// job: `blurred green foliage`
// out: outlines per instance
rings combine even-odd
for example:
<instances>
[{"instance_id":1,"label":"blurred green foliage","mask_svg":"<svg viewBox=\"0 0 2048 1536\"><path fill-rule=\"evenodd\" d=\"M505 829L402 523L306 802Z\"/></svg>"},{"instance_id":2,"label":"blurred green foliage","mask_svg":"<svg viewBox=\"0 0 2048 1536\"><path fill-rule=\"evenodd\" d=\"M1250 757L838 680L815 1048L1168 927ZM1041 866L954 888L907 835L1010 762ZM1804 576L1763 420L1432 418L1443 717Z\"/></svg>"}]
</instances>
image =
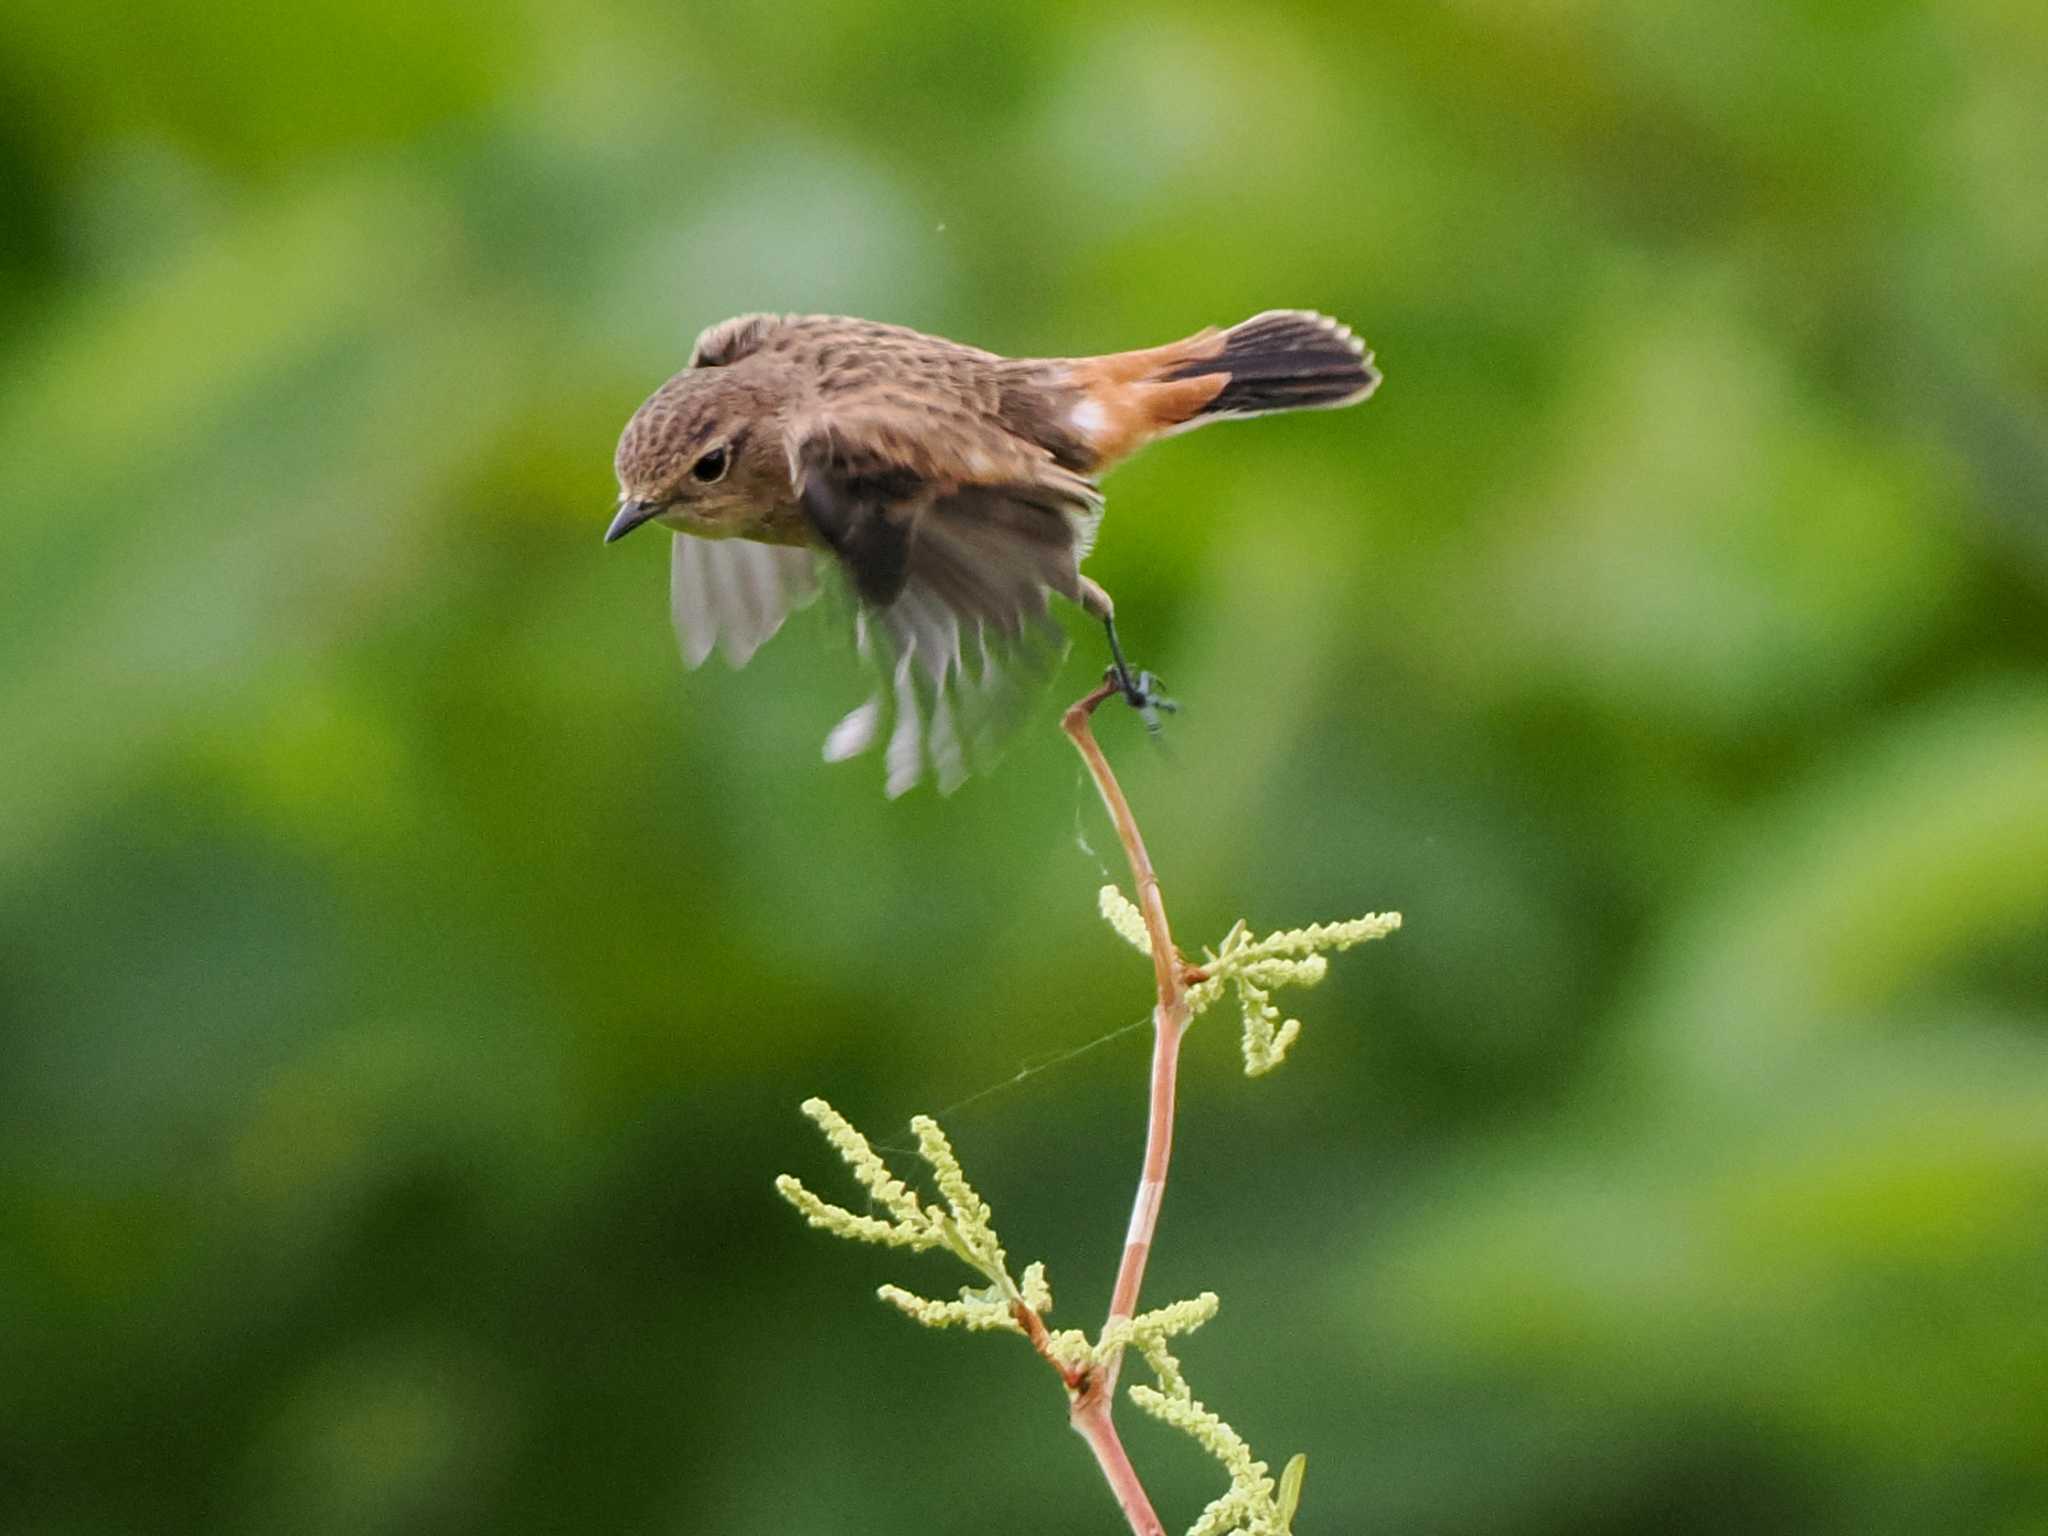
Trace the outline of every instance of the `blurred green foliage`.
<instances>
[{"instance_id":1,"label":"blurred green foliage","mask_svg":"<svg viewBox=\"0 0 2048 1536\"><path fill-rule=\"evenodd\" d=\"M1336 969L1286 1072L1246 1085L1225 1031L1192 1040L1185 1124L1149 1297L1218 1288L1225 1311L1184 1353L1193 1380L1270 1457L1309 1452L1304 1532L2048 1532L2048 575L2048 10L2023 0L1112 7L822 6L12 0L0 15L0 1021L0 1529L34 1533L1113 1530L1116 1518L1034 1359L908 1328L866 1292L932 1274L826 1246L788 1217L768 1179L823 1166L795 1104L819 1091L870 1127L945 1106L1141 1015L1147 977L1092 910L1112 841L1049 713L1098 663L1090 634L996 777L886 805L873 763L826 769L816 743L859 684L822 611L801 617L742 674L676 664L657 539L602 549L615 432L706 323L745 308L855 311L1022 353L1148 344L1277 304L1329 309L1375 343L1388 384L1360 411L1218 428L1120 471L1094 573L1117 595L1129 639L1189 705L1156 756L1128 718L1108 724L1185 940L1386 907L1406 930ZM1093 1323L1114 1262L1140 1133L1137 1032L945 1115L1017 1249L1049 1258L1065 1323ZM1201 1458L1127 1411L1133 1454L1183 1524L1216 1489Z\"/></svg>"}]
</instances>

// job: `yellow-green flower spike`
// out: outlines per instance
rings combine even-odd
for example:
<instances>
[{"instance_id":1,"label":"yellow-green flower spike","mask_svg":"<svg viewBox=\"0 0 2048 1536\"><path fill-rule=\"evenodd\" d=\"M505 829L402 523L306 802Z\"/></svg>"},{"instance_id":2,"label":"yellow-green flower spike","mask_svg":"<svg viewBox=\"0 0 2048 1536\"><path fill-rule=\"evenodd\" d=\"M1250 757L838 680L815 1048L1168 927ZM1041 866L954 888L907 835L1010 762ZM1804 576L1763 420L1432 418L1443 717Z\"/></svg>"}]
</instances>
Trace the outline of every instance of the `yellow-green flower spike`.
<instances>
[{"instance_id":1,"label":"yellow-green flower spike","mask_svg":"<svg viewBox=\"0 0 2048 1536\"><path fill-rule=\"evenodd\" d=\"M1044 1263L1040 1261L1034 1261L1025 1268L1019 1287L1022 1300L1034 1311L1043 1314L1052 1310L1053 1299Z\"/></svg>"},{"instance_id":2,"label":"yellow-green flower spike","mask_svg":"<svg viewBox=\"0 0 2048 1536\"><path fill-rule=\"evenodd\" d=\"M1326 951L1337 952L1388 935L1401 927L1400 913L1370 914L1352 920L1278 931L1254 941L1242 919L1233 926L1214 950L1204 950L1204 979L1187 990L1190 1018L1198 1016L1220 1000L1227 988L1236 988L1241 1014L1246 1075L1259 1076L1279 1065L1301 1030L1300 1020L1284 1016L1270 995L1279 988L1315 986L1327 975ZM1142 954L1152 953L1140 910L1113 885L1104 885L1098 895L1099 911L1112 928Z\"/></svg>"},{"instance_id":3,"label":"yellow-green flower spike","mask_svg":"<svg viewBox=\"0 0 2048 1536\"><path fill-rule=\"evenodd\" d=\"M809 1225L855 1241L920 1250L943 1245L944 1235L928 1226L888 1221L855 1213L825 1201L812 1192L792 1175L777 1176L775 1187L805 1218Z\"/></svg>"},{"instance_id":4,"label":"yellow-green flower spike","mask_svg":"<svg viewBox=\"0 0 2048 1536\"><path fill-rule=\"evenodd\" d=\"M958 1301L941 1301L925 1298L893 1285L882 1285L877 1292L879 1299L895 1306L920 1324L930 1327L962 1327L970 1331L1000 1330L1021 1333L1023 1329L1006 1302L993 1290L980 1292L964 1289Z\"/></svg>"},{"instance_id":5,"label":"yellow-green flower spike","mask_svg":"<svg viewBox=\"0 0 2048 1536\"><path fill-rule=\"evenodd\" d=\"M1140 953L1149 957L1151 953L1150 937L1141 912L1114 884L1106 884L1099 890L1098 903L1101 914L1115 932Z\"/></svg>"},{"instance_id":6,"label":"yellow-green flower spike","mask_svg":"<svg viewBox=\"0 0 2048 1536\"><path fill-rule=\"evenodd\" d=\"M950 1143L934 1120L920 1115L910 1122L920 1151L946 1204L943 1210L927 1204L891 1172L867 1139L824 1100L813 1098L802 1105L866 1191L893 1219L860 1214L825 1201L789 1174L776 1178L775 1187L813 1226L851 1240L918 1251L944 1247L988 1281L986 1291L963 1290L959 1302L932 1301L896 1286L883 1286L880 1296L924 1325L1022 1331L1012 1313L1019 1302L1042 1314L1051 1307L1051 1291L1042 1262L1028 1266L1021 1284L1008 1272L1006 1253L994 1229L991 1207L973 1190Z\"/></svg>"},{"instance_id":7,"label":"yellow-green flower spike","mask_svg":"<svg viewBox=\"0 0 2048 1536\"><path fill-rule=\"evenodd\" d=\"M918 1197L891 1174L864 1136L822 1098L814 1097L803 1102L802 1111L815 1122L873 1199L901 1221L916 1221L922 1216Z\"/></svg>"},{"instance_id":8,"label":"yellow-green flower spike","mask_svg":"<svg viewBox=\"0 0 2048 1536\"><path fill-rule=\"evenodd\" d=\"M1112 1334L1105 1330L1103 1346L1126 1342L1138 1348L1157 1377L1158 1386L1134 1385L1128 1389L1132 1401L1148 1414L1188 1435L1222 1465L1230 1480L1229 1490L1209 1505L1191 1529L1188 1536L1289 1536L1305 1463L1297 1455L1277 1482L1234 1429L1193 1396L1179 1363L1166 1344L1169 1339L1195 1330L1215 1316L1219 1305L1215 1294L1207 1292L1130 1319Z\"/></svg>"}]
</instances>

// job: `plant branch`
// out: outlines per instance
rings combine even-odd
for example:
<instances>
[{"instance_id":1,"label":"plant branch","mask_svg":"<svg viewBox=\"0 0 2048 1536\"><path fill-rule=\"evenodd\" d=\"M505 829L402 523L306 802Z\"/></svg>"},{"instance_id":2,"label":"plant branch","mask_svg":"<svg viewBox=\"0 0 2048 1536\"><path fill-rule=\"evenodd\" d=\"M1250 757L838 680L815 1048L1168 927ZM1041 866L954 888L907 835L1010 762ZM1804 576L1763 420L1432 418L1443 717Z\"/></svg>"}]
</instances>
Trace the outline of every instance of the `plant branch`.
<instances>
[{"instance_id":1,"label":"plant branch","mask_svg":"<svg viewBox=\"0 0 2048 1536\"><path fill-rule=\"evenodd\" d=\"M1066 711L1061 724L1085 762L1114 824L1132 871L1137 904L1144 920L1157 983L1147 1131L1142 1169L1103 1337L1135 1313L1163 1199L1171 1153L1179 1052L1189 1018L1187 969L1173 945L1157 877L1130 805L1092 732L1091 714L1118 690L1109 679ZM1122 1448L1110 1415L1123 1352L1116 1348L1072 1394L1070 1421L1091 1447L1137 1536L1164 1532Z\"/></svg>"},{"instance_id":2,"label":"plant branch","mask_svg":"<svg viewBox=\"0 0 2048 1536\"><path fill-rule=\"evenodd\" d=\"M1236 1431L1194 1396L1167 1343L1213 1318L1219 1302L1213 1291L1140 1313L1138 1304L1164 1198L1173 1139L1179 1053L1190 1021L1234 987L1243 1016L1245 1071L1254 1077L1276 1066L1301 1028L1271 1000L1281 987L1315 985L1328 970L1324 954L1382 937L1400 927L1398 912L1277 931L1255 939L1240 920L1198 967L1187 964L1173 944L1158 880L1132 810L1092 731L1092 713L1119 690L1107 680L1065 712L1062 725L1091 773L1129 861L1137 895L1135 904L1112 883L1098 891L1100 913L1119 936L1153 958L1157 988L1143 1164L1106 1320L1094 1339L1079 1329L1049 1330L1044 1320L1054 1301L1043 1263L1033 1262L1013 1276L988 1203L975 1191L943 1130L927 1115L912 1117L918 1150L944 1203L922 1195L896 1176L864 1136L823 1098L802 1105L870 1198L866 1213L831 1203L785 1173L775 1186L809 1224L848 1239L917 1251L946 1249L988 1284L962 1288L954 1300L931 1299L889 1283L877 1295L924 1326L1019 1332L1058 1375L1067 1393L1070 1424L1089 1446L1134 1536L1166 1535L1121 1441L1112 1414L1125 1352L1135 1344L1159 1382L1130 1389L1138 1407L1193 1439L1228 1472L1231 1487L1196 1521L1196 1532L1242 1531L1285 1536L1298 1503L1304 1457L1293 1457L1277 1482Z\"/></svg>"}]
</instances>

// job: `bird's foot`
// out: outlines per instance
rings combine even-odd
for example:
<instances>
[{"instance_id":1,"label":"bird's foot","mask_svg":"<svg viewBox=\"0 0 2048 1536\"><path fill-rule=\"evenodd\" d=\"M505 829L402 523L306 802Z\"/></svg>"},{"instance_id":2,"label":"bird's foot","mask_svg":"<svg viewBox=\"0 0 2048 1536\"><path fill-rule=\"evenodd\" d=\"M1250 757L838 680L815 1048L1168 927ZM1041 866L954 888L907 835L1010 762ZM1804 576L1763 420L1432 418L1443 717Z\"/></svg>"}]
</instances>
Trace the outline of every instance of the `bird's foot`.
<instances>
[{"instance_id":1,"label":"bird's foot","mask_svg":"<svg viewBox=\"0 0 2048 1536\"><path fill-rule=\"evenodd\" d=\"M1163 682L1149 671L1132 671L1120 657L1105 673L1105 680L1113 682L1130 706L1137 711L1149 731L1156 736L1162 729L1161 714L1178 712L1179 704L1165 694Z\"/></svg>"},{"instance_id":2,"label":"bird's foot","mask_svg":"<svg viewBox=\"0 0 2048 1536\"><path fill-rule=\"evenodd\" d=\"M1163 683L1150 672L1131 669L1123 651L1112 612L1104 612L1102 616L1112 660L1105 674L1105 681L1113 684L1144 721L1150 734L1157 740L1161 731L1161 714L1178 711L1177 703L1165 695Z\"/></svg>"}]
</instances>

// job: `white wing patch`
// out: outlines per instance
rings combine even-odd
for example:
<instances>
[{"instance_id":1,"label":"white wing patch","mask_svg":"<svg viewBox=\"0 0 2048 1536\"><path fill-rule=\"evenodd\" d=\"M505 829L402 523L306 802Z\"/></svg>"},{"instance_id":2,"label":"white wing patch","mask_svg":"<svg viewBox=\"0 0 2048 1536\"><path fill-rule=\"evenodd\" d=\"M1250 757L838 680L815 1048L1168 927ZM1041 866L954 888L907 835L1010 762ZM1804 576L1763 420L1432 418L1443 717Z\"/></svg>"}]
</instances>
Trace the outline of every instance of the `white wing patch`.
<instances>
[{"instance_id":1,"label":"white wing patch","mask_svg":"<svg viewBox=\"0 0 2048 1536\"><path fill-rule=\"evenodd\" d=\"M671 614L684 661L692 668L702 664L716 644L733 667L741 667L777 631L790 612L809 603L819 592L812 551L801 547L760 544L741 539L709 540L678 532L673 539L671 581Z\"/></svg>"}]
</instances>

